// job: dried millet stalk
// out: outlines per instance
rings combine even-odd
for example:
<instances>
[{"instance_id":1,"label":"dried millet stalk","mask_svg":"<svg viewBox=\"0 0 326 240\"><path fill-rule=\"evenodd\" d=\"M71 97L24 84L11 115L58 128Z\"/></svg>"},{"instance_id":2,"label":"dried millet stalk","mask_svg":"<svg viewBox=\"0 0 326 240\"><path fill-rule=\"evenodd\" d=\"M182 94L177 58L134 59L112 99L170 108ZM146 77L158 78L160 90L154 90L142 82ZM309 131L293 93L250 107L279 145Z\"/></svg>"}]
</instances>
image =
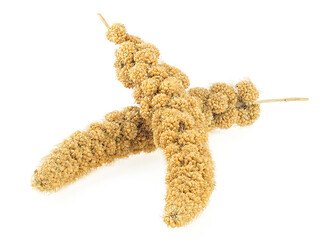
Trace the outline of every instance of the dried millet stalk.
<instances>
[{"instance_id":1,"label":"dried millet stalk","mask_svg":"<svg viewBox=\"0 0 326 240\"><path fill-rule=\"evenodd\" d=\"M78 131L72 134L69 138L65 140L47 156L43 160L39 168L34 173L31 185L41 191L55 191L65 185L74 181L78 178L86 174L93 169L106 164L111 163L114 159L125 157L131 154L135 154L142 151L149 152L153 151L156 147L153 143L153 136L149 127L141 117L139 112L139 108L135 107L127 107L122 111L115 111L110 113L105 116L105 120L99 123L93 123L84 131Z\"/></svg>"},{"instance_id":2,"label":"dried millet stalk","mask_svg":"<svg viewBox=\"0 0 326 240\"><path fill-rule=\"evenodd\" d=\"M174 227L184 225L190 221L206 206L214 186L214 168L207 142L207 133L214 126L222 128L230 128L235 122L240 126L247 126L251 124L258 118L260 109L256 101L259 95L257 91L249 80L240 82L233 88L225 84L214 84L208 93L203 90L193 90L194 95L184 90L189 86L189 78L178 69L167 64L158 62L159 56L159 51L156 47L128 34L123 24L108 25L100 14L102 20L108 29L107 36L108 40L121 45L116 51L116 60L115 64L118 80L122 82L126 87L134 89L134 98L140 106L140 114L152 128L155 145L163 149L168 163L166 180L167 190L164 220L168 225ZM211 111L203 110L202 101L195 97L196 92L210 97L206 103ZM209 118L212 111L213 116Z\"/></svg>"},{"instance_id":3,"label":"dried millet stalk","mask_svg":"<svg viewBox=\"0 0 326 240\"><path fill-rule=\"evenodd\" d=\"M258 98L258 92L251 86L249 81L240 83L237 87L238 94L229 85L216 83L208 92L198 89L188 93L184 90L189 86L189 78L178 69L167 64L158 62L159 56L159 50L153 45L144 42L138 38L130 37L123 24L114 24L110 26L102 19L108 28L107 39L121 46L116 51L116 60L115 65L118 79L127 87L135 90L134 97L140 108L141 115L152 128L155 145L163 149L166 156L168 164L166 180L167 190L164 220L168 225L174 227L184 225L193 219L207 204L214 186L214 167L208 147L207 138L208 131L214 126L222 128L228 128L237 123L242 126L248 125L258 118L259 112L259 105L250 103ZM203 111L203 103L196 97L196 93L205 95L207 99L206 106L211 111ZM244 106L235 106L239 100Z\"/></svg>"},{"instance_id":4,"label":"dried millet stalk","mask_svg":"<svg viewBox=\"0 0 326 240\"><path fill-rule=\"evenodd\" d=\"M55 191L68 184L85 175L94 169L105 164L110 164L114 159L125 157L142 151L147 152L153 151L157 148L154 144L152 131L150 127L141 116L139 107L134 106L126 108L120 112L116 111L107 114L104 121L92 124L84 131L78 131L72 134L69 138L65 140L47 156L43 160L39 168L35 171L32 182L33 187L41 191ZM198 87L189 90L189 93L200 101L201 105L201 109L205 115L205 120L209 121L211 130L217 126L217 120L214 107L216 107L222 100L216 97L217 92ZM173 98L172 104L178 104L180 107L185 104ZM227 97L222 94L221 98L225 102Z\"/></svg>"},{"instance_id":5,"label":"dried millet stalk","mask_svg":"<svg viewBox=\"0 0 326 240\"><path fill-rule=\"evenodd\" d=\"M214 186L214 179L213 164L207 142L208 126L197 98L184 91L189 85L189 78L178 69L163 63L158 63L159 51L155 46L141 41L129 40L128 35L122 24L113 24L108 30L107 39L121 46L116 52L116 61L115 65L118 79L127 87L135 89L134 98L140 106L140 113L147 123L152 127L155 145L163 149L168 161L168 172L166 178L167 190L164 220L170 227L181 226L190 221L206 206Z\"/></svg>"},{"instance_id":6,"label":"dried millet stalk","mask_svg":"<svg viewBox=\"0 0 326 240\"><path fill-rule=\"evenodd\" d=\"M143 42L140 38L127 34L125 27L121 24L108 25L100 14L102 20L108 29L107 39L121 46L116 51L116 60L115 64L117 76L124 86L134 89L134 97L140 107L128 107L120 112L116 111L108 114L103 122L91 124L89 128L82 132L78 131L72 135L55 149L43 160L42 164L34 173L32 185L41 191L54 191L86 174L95 168L119 158L142 151L149 152L158 147L163 149L168 161L166 181L168 187L167 191L164 221L171 227L181 226L189 222L206 206L214 186L214 168L207 142L207 132L214 128L228 128L235 124L242 126L247 126L253 123L259 116L259 104L264 102L302 100L308 99L291 99L257 100L259 93L249 79L238 83L235 88L223 83L215 83L209 89L199 88L190 89L187 93L185 89L189 86L189 78L178 69L163 63L158 63L159 53L158 49L153 45Z\"/></svg>"}]
</instances>

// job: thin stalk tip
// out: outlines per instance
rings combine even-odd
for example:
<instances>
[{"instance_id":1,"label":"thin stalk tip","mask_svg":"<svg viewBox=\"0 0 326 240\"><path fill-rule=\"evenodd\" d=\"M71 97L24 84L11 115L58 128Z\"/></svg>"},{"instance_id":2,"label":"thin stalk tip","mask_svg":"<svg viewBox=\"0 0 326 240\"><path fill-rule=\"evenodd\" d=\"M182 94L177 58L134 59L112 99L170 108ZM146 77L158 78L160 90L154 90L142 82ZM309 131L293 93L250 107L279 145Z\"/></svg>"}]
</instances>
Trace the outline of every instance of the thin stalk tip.
<instances>
[{"instance_id":1,"label":"thin stalk tip","mask_svg":"<svg viewBox=\"0 0 326 240\"><path fill-rule=\"evenodd\" d=\"M100 13L97 13L97 14L100 18L104 25L108 28L109 28L109 26L105 19L104 18Z\"/></svg>"},{"instance_id":2,"label":"thin stalk tip","mask_svg":"<svg viewBox=\"0 0 326 240\"><path fill-rule=\"evenodd\" d=\"M257 100L253 102L256 104L266 103L275 102L282 102L297 101L307 101L310 99L308 98L283 98L279 99L273 99Z\"/></svg>"}]
</instances>

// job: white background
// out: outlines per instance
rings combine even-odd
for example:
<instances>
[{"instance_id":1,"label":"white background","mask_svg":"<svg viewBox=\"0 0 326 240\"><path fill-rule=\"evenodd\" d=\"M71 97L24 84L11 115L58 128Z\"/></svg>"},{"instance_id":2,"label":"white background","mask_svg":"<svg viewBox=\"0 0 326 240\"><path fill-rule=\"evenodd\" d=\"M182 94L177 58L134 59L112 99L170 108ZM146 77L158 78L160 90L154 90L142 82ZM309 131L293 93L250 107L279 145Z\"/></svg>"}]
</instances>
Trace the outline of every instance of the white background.
<instances>
[{"instance_id":1,"label":"white background","mask_svg":"<svg viewBox=\"0 0 326 240\"><path fill-rule=\"evenodd\" d=\"M326 8L325 1L260 1L141 1L67 1L0 1L0 66L1 142L0 239L209 239L326 239L325 89L326 75ZM197 219L185 227L176 229L167 228L162 219L164 205L166 161L160 150L152 153L135 155L98 170L54 194L42 194L33 190L30 185L31 176L40 159L72 132L86 127L89 123L103 119L105 113L135 104L130 90L124 88L116 78L113 66L116 46L105 39L106 29L97 16L100 11L109 23L120 22L125 24L129 33L137 35L157 46L164 61L183 70L191 79L191 87L200 86L208 87L213 82L236 83L244 77L249 76L260 91L260 99L286 97L310 97L310 102L272 103L262 105L261 116L254 125L244 128L235 127L225 131L216 130L210 134L210 147L216 166L216 188L207 207Z\"/></svg>"}]
</instances>

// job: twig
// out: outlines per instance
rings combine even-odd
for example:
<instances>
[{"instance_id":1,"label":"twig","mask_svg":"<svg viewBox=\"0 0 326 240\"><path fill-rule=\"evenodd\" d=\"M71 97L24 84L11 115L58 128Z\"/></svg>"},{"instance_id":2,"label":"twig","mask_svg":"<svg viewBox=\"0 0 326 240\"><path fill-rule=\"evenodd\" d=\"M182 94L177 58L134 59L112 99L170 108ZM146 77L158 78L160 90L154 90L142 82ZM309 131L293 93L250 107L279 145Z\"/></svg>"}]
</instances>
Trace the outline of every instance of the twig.
<instances>
[{"instance_id":1,"label":"twig","mask_svg":"<svg viewBox=\"0 0 326 240\"><path fill-rule=\"evenodd\" d=\"M100 13L96 14L99 16L104 25L108 28L110 27L104 18Z\"/></svg>"},{"instance_id":2,"label":"twig","mask_svg":"<svg viewBox=\"0 0 326 240\"><path fill-rule=\"evenodd\" d=\"M282 98L280 99L269 99L261 100L257 100L252 103L257 104L266 103L275 102L282 102L297 101L307 101L310 99L308 98Z\"/></svg>"}]
</instances>

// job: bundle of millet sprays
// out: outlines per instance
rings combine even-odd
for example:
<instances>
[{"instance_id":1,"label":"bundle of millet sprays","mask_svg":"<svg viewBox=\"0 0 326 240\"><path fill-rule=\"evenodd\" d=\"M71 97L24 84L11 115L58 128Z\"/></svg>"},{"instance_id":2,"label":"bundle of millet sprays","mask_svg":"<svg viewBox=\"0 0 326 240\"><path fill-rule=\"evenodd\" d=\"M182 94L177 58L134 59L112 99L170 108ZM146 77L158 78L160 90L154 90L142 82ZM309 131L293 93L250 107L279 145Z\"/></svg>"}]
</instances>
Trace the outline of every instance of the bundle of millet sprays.
<instances>
[{"instance_id":1,"label":"bundle of millet sprays","mask_svg":"<svg viewBox=\"0 0 326 240\"><path fill-rule=\"evenodd\" d=\"M208 89L196 87L185 91L189 86L189 78L177 68L159 61L159 51L155 46L127 33L123 24L114 24L110 26L99 13L101 19L108 29L107 36L108 40L120 45L115 54L116 60L114 65L116 69L117 78L125 87L134 89L134 97L139 107L135 106L127 107L120 111L115 111L106 115L103 121L91 124L86 130L75 132L60 144L47 156L41 161L41 165L34 172L32 180L32 186L41 191L53 192L87 174L94 169L109 163L117 159L141 152L151 152L158 148L163 149L168 164L166 178L167 190L164 220L167 225L173 227L183 226L196 217L207 204L215 185L214 178L214 166L208 146L208 132L215 128L226 129L236 124L241 127L250 125L259 117L260 103L275 101L308 100L303 98L297 98L270 100L258 100L259 93L251 81L247 79L238 83L234 87L225 83L215 83Z\"/></svg>"}]
</instances>

